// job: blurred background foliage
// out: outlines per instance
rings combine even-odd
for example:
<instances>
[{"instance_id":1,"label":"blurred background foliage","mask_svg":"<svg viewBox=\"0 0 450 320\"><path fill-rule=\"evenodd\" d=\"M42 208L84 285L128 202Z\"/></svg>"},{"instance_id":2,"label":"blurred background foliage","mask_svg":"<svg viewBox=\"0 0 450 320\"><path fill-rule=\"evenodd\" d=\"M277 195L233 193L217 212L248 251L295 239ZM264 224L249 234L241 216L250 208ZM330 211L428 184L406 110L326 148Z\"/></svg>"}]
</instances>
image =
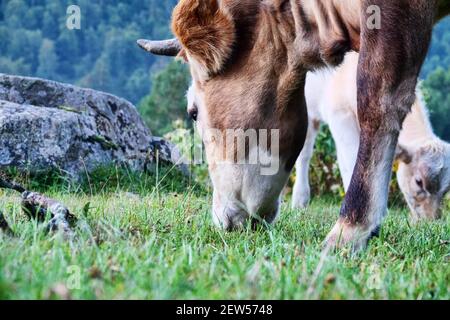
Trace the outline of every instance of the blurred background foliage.
<instances>
[{"instance_id":1,"label":"blurred background foliage","mask_svg":"<svg viewBox=\"0 0 450 320\"><path fill-rule=\"evenodd\" d=\"M422 88L427 105L429 109L431 120L436 134L445 140L450 142L450 67L444 69L439 66L436 70L429 74L429 76L422 83Z\"/></svg>"},{"instance_id":2,"label":"blurred background foliage","mask_svg":"<svg viewBox=\"0 0 450 320\"><path fill-rule=\"evenodd\" d=\"M156 38L164 38L170 36L169 22L171 15L171 10L178 0L129 0L125 1L109 0L79 0L75 2L68 0L0 0L0 72L4 73L28 76L35 76L73 84L109 92L137 103L148 93L151 86L151 74L165 63L137 49L136 40L143 37ZM67 7L74 4L81 8L81 30L70 30L66 28Z\"/></svg>"},{"instance_id":3,"label":"blurred background foliage","mask_svg":"<svg viewBox=\"0 0 450 320\"><path fill-rule=\"evenodd\" d=\"M180 125L184 127L189 127L189 124L186 110L187 106L186 92L190 84L191 78L187 66L180 61L174 60L169 63L164 69L156 73L152 78L153 85L150 94L144 97L139 104L138 108L143 118L154 134L159 135L163 135L175 129L179 129Z\"/></svg>"},{"instance_id":4,"label":"blurred background foliage","mask_svg":"<svg viewBox=\"0 0 450 320\"><path fill-rule=\"evenodd\" d=\"M186 137L192 134L192 125L187 121L185 96L190 80L187 65L169 58L158 58L148 55L136 46L135 41L140 38L160 39L170 37L170 14L177 0L130 0L126 1L112 0L80 0L76 3L82 10L81 30L70 30L66 29L67 7L73 4L70 0L0 0L0 73L40 77L105 91L127 99L136 104L143 118L155 135L164 136L179 144L182 150L189 150ZM450 18L445 18L435 29L431 49L421 74L422 86L436 133L445 140L450 141L449 115L450 111ZM334 143L325 125L316 143L316 151L312 164L311 175L312 189L315 194L331 193L337 195L343 195L339 171L335 163ZM201 180L207 181L206 167L194 169Z\"/></svg>"}]
</instances>

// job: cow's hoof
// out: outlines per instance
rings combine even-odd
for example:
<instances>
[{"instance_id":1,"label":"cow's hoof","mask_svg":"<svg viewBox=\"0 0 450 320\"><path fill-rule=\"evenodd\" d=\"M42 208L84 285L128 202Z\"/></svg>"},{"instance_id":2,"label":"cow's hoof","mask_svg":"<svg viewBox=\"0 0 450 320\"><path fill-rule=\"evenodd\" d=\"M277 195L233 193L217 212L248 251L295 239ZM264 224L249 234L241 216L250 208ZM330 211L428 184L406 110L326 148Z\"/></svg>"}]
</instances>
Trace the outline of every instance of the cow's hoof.
<instances>
[{"instance_id":1,"label":"cow's hoof","mask_svg":"<svg viewBox=\"0 0 450 320\"><path fill-rule=\"evenodd\" d=\"M299 200L297 201L292 203L292 209L295 210L304 210L308 208L309 206L309 200Z\"/></svg>"},{"instance_id":2,"label":"cow's hoof","mask_svg":"<svg viewBox=\"0 0 450 320\"><path fill-rule=\"evenodd\" d=\"M354 254L355 253L364 250L366 247L369 239L370 239L372 232L367 229L360 226L351 224L340 218L336 224L328 235L325 241L325 245L327 249L339 249L350 248Z\"/></svg>"},{"instance_id":3,"label":"cow's hoof","mask_svg":"<svg viewBox=\"0 0 450 320\"><path fill-rule=\"evenodd\" d=\"M293 198L292 199L292 208L293 210L300 209L307 209L310 203L310 194L308 193L302 193L300 194L294 194Z\"/></svg>"}]
</instances>

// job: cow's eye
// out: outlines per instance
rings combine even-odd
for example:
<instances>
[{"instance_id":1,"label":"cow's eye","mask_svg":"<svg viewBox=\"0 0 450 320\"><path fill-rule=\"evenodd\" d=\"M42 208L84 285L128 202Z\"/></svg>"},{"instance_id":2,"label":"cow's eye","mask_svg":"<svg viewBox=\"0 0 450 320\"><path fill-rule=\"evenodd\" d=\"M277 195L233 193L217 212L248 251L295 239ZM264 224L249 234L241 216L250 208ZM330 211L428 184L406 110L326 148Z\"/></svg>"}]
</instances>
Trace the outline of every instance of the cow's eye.
<instances>
[{"instance_id":1,"label":"cow's eye","mask_svg":"<svg viewBox=\"0 0 450 320\"><path fill-rule=\"evenodd\" d=\"M419 188L423 189L423 180L420 178L416 178L415 180L416 184L420 187Z\"/></svg>"},{"instance_id":2,"label":"cow's eye","mask_svg":"<svg viewBox=\"0 0 450 320\"><path fill-rule=\"evenodd\" d=\"M193 121L197 121L198 115L198 110L197 106L194 105L188 112L188 114L189 118Z\"/></svg>"}]
</instances>

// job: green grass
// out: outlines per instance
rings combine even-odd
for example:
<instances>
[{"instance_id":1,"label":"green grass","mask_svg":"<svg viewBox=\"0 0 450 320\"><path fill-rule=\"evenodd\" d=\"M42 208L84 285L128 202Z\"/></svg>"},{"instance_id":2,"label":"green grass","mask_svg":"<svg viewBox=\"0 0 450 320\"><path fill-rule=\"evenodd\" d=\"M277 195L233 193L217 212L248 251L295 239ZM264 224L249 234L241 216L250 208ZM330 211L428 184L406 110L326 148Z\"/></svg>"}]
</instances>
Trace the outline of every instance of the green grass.
<instances>
[{"instance_id":1,"label":"green grass","mask_svg":"<svg viewBox=\"0 0 450 320\"><path fill-rule=\"evenodd\" d=\"M79 219L74 238L68 242L59 235L46 235L39 224L29 221L21 211L18 196L13 193L0 191L0 207L17 236L13 238L0 234L0 299L60 299L64 298L85 299L450 299L450 217L447 212L443 220L414 226L408 224L406 210L396 210L390 213L379 238L371 242L367 251L353 257L344 251L326 256L321 255L321 243L336 220L339 209L338 202L318 199L305 211L291 211L285 203L279 221L273 226L255 232L248 230L232 233L225 233L213 227L209 212L211 199L205 190L172 173L162 173L147 175L117 172L106 177L101 171L91 175L88 182L78 187L65 182L46 186L45 193L65 203Z\"/></svg>"}]
</instances>

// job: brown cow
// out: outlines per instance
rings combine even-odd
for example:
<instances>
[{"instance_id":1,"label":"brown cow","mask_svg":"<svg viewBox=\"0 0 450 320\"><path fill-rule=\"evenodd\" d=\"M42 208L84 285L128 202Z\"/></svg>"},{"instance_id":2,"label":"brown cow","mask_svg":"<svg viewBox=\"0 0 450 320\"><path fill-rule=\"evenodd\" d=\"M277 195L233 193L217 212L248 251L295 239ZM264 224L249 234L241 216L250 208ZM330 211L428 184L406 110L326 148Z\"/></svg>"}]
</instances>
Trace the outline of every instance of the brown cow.
<instances>
[{"instance_id":1,"label":"brown cow","mask_svg":"<svg viewBox=\"0 0 450 320\"><path fill-rule=\"evenodd\" d=\"M394 155L401 126L414 101L417 78L428 49L432 28L436 21L450 12L450 2L445 0L181 0L174 10L172 28L178 39L169 41L167 55L178 51L189 62L196 92L202 93L197 112L199 129L214 128L222 132L228 129L279 129L279 161L282 167L276 174L269 176L258 174L258 165L221 164L230 151L219 139L204 136L210 173L214 187L213 216L217 224L229 229L242 225L249 218L272 222L278 213L279 197L285 182L303 146L307 129L307 116L304 92L306 72L327 65L339 65L347 52L353 50L361 52L358 70L358 114L361 127L360 145L356 167L338 221L325 242L330 246L352 245L355 250L363 248L370 237L378 231L386 211L388 188ZM140 45L151 52L164 53L164 42L139 41ZM369 23L375 16L380 23Z\"/></svg>"}]
</instances>

